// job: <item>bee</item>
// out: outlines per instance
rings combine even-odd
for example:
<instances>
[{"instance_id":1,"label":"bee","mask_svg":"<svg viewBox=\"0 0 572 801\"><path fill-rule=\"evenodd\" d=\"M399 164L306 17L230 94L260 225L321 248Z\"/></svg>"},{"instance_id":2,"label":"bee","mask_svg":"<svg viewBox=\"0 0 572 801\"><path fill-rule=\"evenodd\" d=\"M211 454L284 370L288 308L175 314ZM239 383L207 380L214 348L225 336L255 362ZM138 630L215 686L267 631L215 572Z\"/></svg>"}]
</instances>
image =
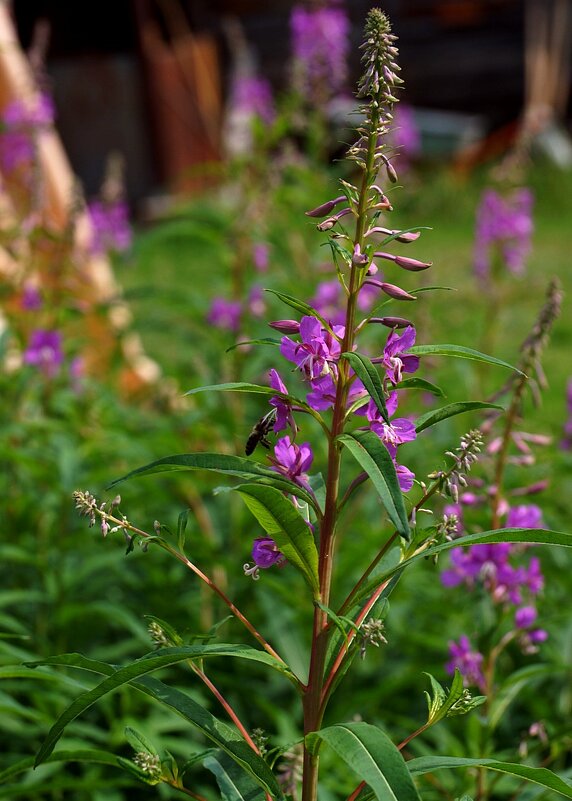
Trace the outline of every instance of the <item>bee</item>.
<instances>
[{"instance_id":1,"label":"bee","mask_svg":"<svg viewBox=\"0 0 572 801\"><path fill-rule=\"evenodd\" d=\"M259 444L268 450L271 445L267 437L273 425L276 418L276 409L272 409L257 422L252 429L247 439L245 446L245 453L247 456L251 455Z\"/></svg>"}]
</instances>

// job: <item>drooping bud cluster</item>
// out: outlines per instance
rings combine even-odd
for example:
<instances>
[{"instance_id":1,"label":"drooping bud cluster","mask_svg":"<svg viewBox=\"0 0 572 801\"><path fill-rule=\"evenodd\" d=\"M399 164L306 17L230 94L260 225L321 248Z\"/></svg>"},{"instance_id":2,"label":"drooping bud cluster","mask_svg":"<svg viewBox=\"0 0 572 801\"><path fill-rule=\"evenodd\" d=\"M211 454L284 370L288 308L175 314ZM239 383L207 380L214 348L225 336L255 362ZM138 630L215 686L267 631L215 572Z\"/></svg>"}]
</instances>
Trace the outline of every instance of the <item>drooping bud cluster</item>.
<instances>
[{"instance_id":1,"label":"drooping bud cluster","mask_svg":"<svg viewBox=\"0 0 572 801\"><path fill-rule=\"evenodd\" d=\"M545 383L543 371L540 362L543 350L548 341L552 327L560 312L562 301L562 289L558 279L553 278L549 284L546 295L546 301L529 335L521 346L523 372L529 372L534 369L538 382L542 388Z\"/></svg>"},{"instance_id":2,"label":"drooping bud cluster","mask_svg":"<svg viewBox=\"0 0 572 801\"><path fill-rule=\"evenodd\" d=\"M159 756L143 751L136 753L133 759L134 763L152 780L157 781L161 779L161 765Z\"/></svg>"},{"instance_id":3,"label":"drooping bud cluster","mask_svg":"<svg viewBox=\"0 0 572 801\"><path fill-rule=\"evenodd\" d=\"M361 639L360 652L360 656L363 660L366 655L366 650L368 645L378 647L382 644L387 644L387 640L384 634L384 622L380 619L376 619L365 622L360 630Z\"/></svg>"}]
</instances>

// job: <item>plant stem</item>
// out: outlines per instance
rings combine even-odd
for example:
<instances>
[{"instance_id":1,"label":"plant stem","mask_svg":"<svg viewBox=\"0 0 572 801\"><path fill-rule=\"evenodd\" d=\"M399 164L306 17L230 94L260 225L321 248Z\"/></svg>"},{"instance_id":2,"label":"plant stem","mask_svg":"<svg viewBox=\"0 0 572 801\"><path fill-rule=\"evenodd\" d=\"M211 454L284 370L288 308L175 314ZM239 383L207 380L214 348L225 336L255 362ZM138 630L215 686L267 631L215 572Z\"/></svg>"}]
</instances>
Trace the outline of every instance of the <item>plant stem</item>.
<instances>
[{"instance_id":1,"label":"plant stem","mask_svg":"<svg viewBox=\"0 0 572 801\"><path fill-rule=\"evenodd\" d=\"M349 365L346 360L338 360L338 377L331 429L328 438L328 458L324 515L320 529L319 573L320 602L325 606L329 606L334 562L336 525L338 513L338 503L341 455L341 447L338 440L344 429L348 393L350 384ZM324 674L328 641L328 618L322 608L316 606L314 613L308 684L303 697L304 735L320 729L325 709L323 702ZM354 245L362 245L367 219L369 187L373 180L377 135L370 135L366 165L363 173L357 215ZM363 271L352 264L349 279L344 336L341 344L342 352L351 352L354 346L357 297L364 276ZM309 752L304 744L304 757L302 791L302 801L317 801L319 757Z\"/></svg>"},{"instance_id":2,"label":"plant stem","mask_svg":"<svg viewBox=\"0 0 572 801\"><path fill-rule=\"evenodd\" d=\"M159 539L155 539L147 532L136 527L124 519L120 519L95 507L94 511L103 519L116 525L123 530L130 531L146 539L152 539L161 547L181 562L204 582L213 592L217 594L233 614L245 627L266 651L281 663L286 664L283 660L245 616L232 602L213 580L205 574L184 555L164 541ZM296 685L301 686L299 680Z\"/></svg>"}]
</instances>

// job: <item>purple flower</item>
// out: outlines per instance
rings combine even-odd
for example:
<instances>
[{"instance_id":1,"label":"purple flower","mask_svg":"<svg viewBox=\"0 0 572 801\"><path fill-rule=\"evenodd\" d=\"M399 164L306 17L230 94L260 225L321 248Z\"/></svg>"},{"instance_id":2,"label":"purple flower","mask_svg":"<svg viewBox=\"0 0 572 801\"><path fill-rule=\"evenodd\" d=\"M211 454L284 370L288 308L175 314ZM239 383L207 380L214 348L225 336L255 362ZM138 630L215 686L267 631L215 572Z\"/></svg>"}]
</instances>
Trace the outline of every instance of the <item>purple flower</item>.
<instances>
[{"instance_id":1,"label":"purple flower","mask_svg":"<svg viewBox=\"0 0 572 801\"><path fill-rule=\"evenodd\" d=\"M541 528L543 524L542 517L542 510L535 504L521 505L513 507L509 510L506 522L506 528L527 528L534 529Z\"/></svg>"},{"instance_id":2,"label":"purple flower","mask_svg":"<svg viewBox=\"0 0 572 801\"><path fill-rule=\"evenodd\" d=\"M314 409L318 411L323 411L333 406L335 402L337 387L330 373L310 382L313 390L307 394L306 399L309 405ZM350 406L353 402L366 393L366 391L362 383L359 379L355 379L351 385L348 394L347 405Z\"/></svg>"},{"instance_id":3,"label":"purple flower","mask_svg":"<svg viewBox=\"0 0 572 801\"><path fill-rule=\"evenodd\" d=\"M409 420L405 418L392 419L390 423L386 423L383 419L374 401L370 400L365 411L367 418L370 423L370 429L375 432L388 448L393 457L399 445L416 439L416 434L415 425ZM388 415L392 415L397 410L397 392L393 392L389 397L386 404Z\"/></svg>"},{"instance_id":4,"label":"purple flower","mask_svg":"<svg viewBox=\"0 0 572 801\"><path fill-rule=\"evenodd\" d=\"M43 303L42 297L39 288L32 284L26 284L23 289L21 300L21 305L24 310L29 311L37 311L42 307Z\"/></svg>"},{"instance_id":5,"label":"purple flower","mask_svg":"<svg viewBox=\"0 0 572 801\"><path fill-rule=\"evenodd\" d=\"M321 282L317 285L314 297L310 299L309 304L324 318L330 322L342 325L345 320L345 312L342 306L342 288L340 283L337 278Z\"/></svg>"},{"instance_id":6,"label":"purple flower","mask_svg":"<svg viewBox=\"0 0 572 801\"><path fill-rule=\"evenodd\" d=\"M251 314L255 317L261 317L266 312L266 306L264 299L263 289L259 286L253 286L250 291L248 298L248 308Z\"/></svg>"},{"instance_id":7,"label":"purple flower","mask_svg":"<svg viewBox=\"0 0 572 801\"><path fill-rule=\"evenodd\" d=\"M275 542L271 538L265 537L254 539L252 550L252 556L257 566L264 569L268 568L285 558L278 549Z\"/></svg>"},{"instance_id":8,"label":"purple flower","mask_svg":"<svg viewBox=\"0 0 572 801\"><path fill-rule=\"evenodd\" d=\"M451 658L445 667L450 676L454 674L456 667L463 676L465 686L475 685L484 691L486 685L482 669L482 665L484 658L482 654L471 649L471 643L466 635L462 635L457 643L453 641L449 641L449 654Z\"/></svg>"},{"instance_id":9,"label":"purple flower","mask_svg":"<svg viewBox=\"0 0 572 801\"><path fill-rule=\"evenodd\" d=\"M54 108L51 98L45 94L40 94L35 100L27 102L17 99L12 101L5 107L2 117L2 128L0 136L0 162L4 170L9 172L25 164L30 164L34 156L36 139L39 134L44 131L53 123L54 113Z\"/></svg>"},{"instance_id":10,"label":"purple flower","mask_svg":"<svg viewBox=\"0 0 572 801\"><path fill-rule=\"evenodd\" d=\"M94 254L103 254L111 251L119 253L127 251L131 247L132 233L129 221L129 211L126 203L122 201L109 202L93 201L88 206L88 212L92 226L92 239L90 247Z\"/></svg>"},{"instance_id":11,"label":"purple flower","mask_svg":"<svg viewBox=\"0 0 572 801\"><path fill-rule=\"evenodd\" d=\"M537 611L535 607L531 606L525 606L516 610L515 615L515 627L521 629L527 629L534 623L537 618Z\"/></svg>"},{"instance_id":12,"label":"purple flower","mask_svg":"<svg viewBox=\"0 0 572 801\"><path fill-rule=\"evenodd\" d=\"M252 548L252 556L254 560L253 566L248 563L244 564L243 568L245 575L251 576L255 580L260 579L259 570L269 568L275 565L281 566L285 561L285 557L279 550L274 540L268 537L261 537L254 540Z\"/></svg>"},{"instance_id":13,"label":"purple flower","mask_svg":"<svg viewBox=\"0 0 572 801\"><path fill-rule=\"evenodd\" d=\"M414 326L407 326L400 335L396 331L392 331L389 335L385 346L382 359L382 363L386 370L387 377L394 384L398 384L402 379L402 372L413 373L418 369L419 363L419 358L411 355L405 355L407 350L415 344L416 332Z\"/></svg>"},{"instance_id":14,"label":"purple flower","mask_svg":"<svg viewBox=\"0 0 572 801\"><path fill-rule=\"evenodd\" d=\"M420 131L415 119L415 114L412 107L402 102L400 102L395 109L394 116L394 121L391 139L391 144L397 150L393 160L397 163L398 169L405 171L410 167L411 161L417 157L421 151L421 136Z\"/></svg>"},{"instance_id":15,"label":"purple flower","mask_svg":"<svg viewBox=\"0 0 572 801\"><path fill-rule=\"evenodd\" d=\"M289 426L295 434L297 427L293 417L291 406L289 402L278 396L274 396L269 401L270 405L276 408L276 418L273 427L274 432L278 433ZM272 389L284 394L288 394L288 391L279 374L273 367L269 372L270 379L269 382Z\"/></svg>"},{"instance_id":16,"label":"purple flower","mask_svg":"<svg viewBox=\"0 0 572 801\"><path fill-rule=\"evenodd\" d=\"M236 77L231 93L231 105L235 112L246 117L252 118L256 117L268 125L272 124L276 115L271 85L267 79L255 76Z\"/></svg>"},{"instance_id":17,"label":"purple flower","mask_svg":"<svg viewBox=\"0 0 572 801\"><path fill-rule=\"evenodd\" d=\"M252 256L255 268L258 272L263 273L267 271L269 264L269 247L267 243L261 242L253 244L252 252Z\"/></svg>"},{"instance_id":18,"label":"purple flower","mask_svg":"<svg viewBox=\"0 0 572 801\"><path fill-rule=\"evenodd\" d=\"M224 330L228 330L235 333L239 331L242 311L240 301L229 301L221 297L218 297L213 300L207 317L207 321L216 327Z\"/></svg>"},{"instance_id":19,"label":"purple flower","mask_svg":"<svg viewBox=\"0 0 572 801\"><path fill-rule=\"evenodd\" d=\"M525 262L531 248L531 237L533 229L532 214L533 196L531 191L525 187L513 191L510 195L503 197L490 188L485 190L477 210L474 255L474 268L476 276L482 280L486 280L491 272L493 250L499 253L506 268L513 274L523 274L525 266Z\"/></svg>"},{"instance_id":20,"label":"purple flower","mask_svg":"<svg viewBox=\"0 0 572 801\"><path fill-rule=\"evenodd\" d=\"M56 376L64 359L61 334L57 331L51 330L38 329L33 331L27 348L24 353L24 363L36 366L43 372L46 377L51 378Z\"/></svg>"},{"instance_id":21,"label":"purple flower","mask_svg":"<svg viewBox=\"0 0 572 801\"><path fill-rule=\"evenodd\" d=\"M338 93L344 88L347 76L347 60L349 45L350 24L346 12L338 2L331 0L329 4L310 9L300 5L293 7L290 20L295 77L302 93L310 100L316 102L327 101Z\"/></svg>"},{"instance_id":22,"label":"purple flower","mask_svg":"<svg viewBox=\"0 0 572 801\"><path fill-rule=\"evenodd\" d=\"M394 461L397 476L400 489L402 493L408 492L412 487L414 482L415 474L405 466L398 464Z\"/></svg>"},{"instance_id":23,"label":"purple flower","mask_svg":"<svg viewBox=\"0 0 572 801\"><path fill-rule=\"evenodd\" d=\"M290 440L289 435L277 440L274 450L275 457L271 459L273 464L273 468L304 488L309 489L308 477L305 471L310 468L313 460L313 454L309 443L304 443L300 446Z\"/></svg>"},{"instance_id":24,"label":"purple flower","mask_svg":"<svg viewBox=\"0 0 572 801\"><path fill-rule=\"evenodd\" d=\"M305 375L308 380L313 380L331 371L331 363L337 360L341 351L340 343L330 332L323 328L319 320L311 316L304 316L300 322L300 332L301 342L297 343L288 337L282 337L280 351L284 357L295 364ZM338 337L343 336L343 327L334 325L333 330Z\"/></svg>"}]
</instances>

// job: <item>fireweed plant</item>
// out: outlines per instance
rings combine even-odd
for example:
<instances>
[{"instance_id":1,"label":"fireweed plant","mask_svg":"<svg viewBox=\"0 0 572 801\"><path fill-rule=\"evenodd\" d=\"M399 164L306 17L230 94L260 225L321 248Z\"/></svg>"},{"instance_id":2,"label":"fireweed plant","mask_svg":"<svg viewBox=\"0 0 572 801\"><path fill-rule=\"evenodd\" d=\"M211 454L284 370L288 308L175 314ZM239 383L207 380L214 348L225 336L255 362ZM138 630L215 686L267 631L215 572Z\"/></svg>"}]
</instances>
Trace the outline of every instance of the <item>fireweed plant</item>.
<instances>
[{"instance_id":1,"label":"fireweed plant","mask_svg":"<svg viewBox=\"0 0 572 801\"><path fill-rule=\"evenodd\" d=\"M153 637L159 648L127 666L117 667L76 655L53 657L49 662L103 674L103 679L77 698L54 724L37 757L37 765L48 759L68 723L112 690L128 683L178 713L215 745L201 761L215 775L224 799L318 799L321 750L332 749L343 768L357 776L349 798L420 801L414 777L443 768L479 765L530 780L572 799L572 785L549 771L487 759L427 757L405 761L401 752L407 743L446 716L465 713L483 700L471 697L457 671L448 690L431 677L427 720L396 746L387 732L367 722L334 722L327 719L329 701L356 657L385 642L384 625L389 596L410 565L455 546L507 542L572 544L572 535L517 527L489 531L451 541L446 531L420 525L429 501L445 491L453 495L478 456L481 436L470 432L453 452L449 465L427 484L416 480L399 455L400 447L440 420L462 412L492 406L478 402L454 403L413 420L399 415L400 393L409 388L440 390L416 375L422 354L454 355L508 367L505 363L464 347L449 345L415 345L415 327L408 319L381 312L386 303L413 303L418 295L382 278L374 261L384 260L392 270L418 271L430 268L430 263L392 252L396 242L411 243L419 238L420 230L398 231L383 226L380 216L392 208L378 176L394 183L398 178L384 150L400 80L395 39L385 15L376 8L368 13L363 48L364 73L358 85L361 118L357 140L347 154L357 171L357 183L342 181L339 195L307 213L328 238L345 301L344 322L331 322L305 301L282 293L280 297L297 315L271 324L283 336L275 342L288 370L296 369L308 389L304 400L288 393L289 380L273 367L268 386L237 382L199 390L248 392L268 398L269 405L247 439L248 457L213 453L192 453L166 457L136 470L124 478L174 470L207 470L236 477L242 482L233 487L260 526L245 573L257 580L268 570L277 571L286 585L297 570L303 579L313 616L308 675L297 675L280 654L280 642L270 643L220 586L185 553L184 514L174 540L165 536L166 528L157 522L152 533L136 527L119 511L120 497L106 505L84 490L75 492L76 507L106 534L118 532L126 538L128 551L155 543L185 565L216 594L251 636L254 646L213 642L214 633L186 647L178 633L162 621L152 620ZM255 661L279 673L297 692L303 725L298 742L272 750L261 731L250 731L228 698L209 676L204 663L216 656ZM337 552L356 548L359 540L344 512L367 482L381 502L378 553L364 553L361 574L347 594L337 592ZM138 754L133 761L122 759L119 763L149 784L165 783L196 799L204 798L188 787L190 766L179 767L170 755L163 758L146 738L130 729L126 735ZM150 675L156 669L184 662L213 695L232 725L218 718L183 691L166 685ZM303 421L308 418L328 445L323 474L313 473L315 445L307 441ZM362 289L372 286L380 293L377 307L363 314L358 303ZM380 332L373 359L358 350L364 330ZM269 467L256 459L258 445L272 450Z\"/></svg>"}]
</instances>

